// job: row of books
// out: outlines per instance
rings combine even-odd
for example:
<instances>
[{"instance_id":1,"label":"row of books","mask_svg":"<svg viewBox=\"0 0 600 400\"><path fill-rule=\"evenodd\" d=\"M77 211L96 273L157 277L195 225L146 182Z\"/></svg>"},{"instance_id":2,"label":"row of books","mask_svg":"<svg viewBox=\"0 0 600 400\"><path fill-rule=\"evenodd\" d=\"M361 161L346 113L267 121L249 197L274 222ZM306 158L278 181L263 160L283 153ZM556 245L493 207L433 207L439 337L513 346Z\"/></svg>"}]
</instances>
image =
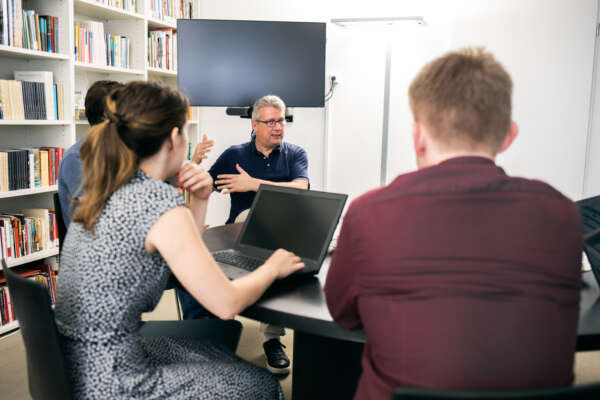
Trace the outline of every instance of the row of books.
<instances>
[{"instance_id":1,"label":"row of books","mask_svg":"<svg viewBox=\"0 0 600 400\"><path fill-rule=\"evenodd\" d=\"M59 52L59 41L58 37L59 27L59 20L57 16L40 15L34 10L25 10L23 9L21 0L0 0L0 44L16 47L43 51L57 53Z\"/></svg>"},{"instance_id":2,"label":"row of books","mask_svg":"<svg viewBox=\"0 0 600 400\"><path fill-rule=\"evenodd\" d=\"M38 120L59 120L64 119L64 112L63 108L64 100L64 87L62 84L53 82L53 73L49 71L15 71L14 76L15 80L0 80L0 119L13 120L29 119Z\"/></svg>"},{"instance_id":3,"label":"row of books","mask_svg":"<svg viewBox=\"0 0 600 400\"><path fill-rule=\"evenodd\" d=\"M111 66L125 68L129 68L130 62L130 40L125 36L105 34L103 23L94 21L77 21L74 25L74 42L75 60L86 63L104 66Z\"/></svg>"},{"instance_id":4,"label":"row of books","mask_svg":"<svg viewBox=\"0 0 600 400\"><path fill-rule=\"evenodd\" d=\"M0 286L0 327L8 324L16 320L14 310L10 293L7 286Z\"/></svg>"},{"instance_id":5,"label":"row of books","mask_svg":"<svg viewBox=\"0 0 600 400\"><path fill-rule=\"evenodd\" d=\"M171 29L159 29L148 32L148 67L160 68L175 71L177 70L177 34Z\"/></svg>"},{"instance_id":6,"label":"row of books","mask_svg":"<svg viewBox=\"0 0 600 400\"><path fill-rule=\"evenodd\" d=\"M128 11L135 12L139 12L138 0L96 0L96 2L101 4L110 6Z\"/></svg>"},{"instance_id":7,"label":"row of books","mask_svg":"<svg viewBox=\"0 0 600 400\"><path fill-rule=\"evenodd\" d=\"M28 266L24 268L14 269L21 276L41 283L47 288L51 304L54 304L56 299L56 289L57 277L56 272L52 266L45 264L37 266ZM8 288L6 285L6 280L4 276L0 274L0 327L8 324L16 320L12 299Z\"/></svg>"},{"instance_id":8,"label":"row of books","mask_svg":"<svg viewBox=\"0 0 600 400\"><path fill-rule=\"evenodd\" d=\"M23 209L21 213L0 213L0 254L8 261L14 260L40 251L47 250L58 247L58 231L55 211L46 209Z\"/></svg>"},{"instance_id":9,"label":"row of books","mask_svg":"<svg viewBox=\"0 0 600 400\"><path fill-rule=\"evenodd\" d=\"M151 17L159 19L167 20L171 18L174 19L183 18L187 19L194 18L200 18L199 12L200 8L200 0L149 0L149 9Z\"/></svg>"},{"instance_id":10,"label":"row of books","mask_svg":"<svg viewBox=\"0 0 600 400\"><path fill-rule=\"evenodd\" d=\"M110 66L124 68L130 68L130 40L125 36L119 36L105 35L107 50L107 65Z\"/></svg>"},{"instance_id":11,"label":"row of books","mask_svg":"<svg viewBox=\"0 0 600 400\"><path fill-rule=\"evenodd\" d=\"M58 168L64 154L64 149L57 147L42 147L40 148L10 149L0 149L0 192L5 192L13 190L31 189L56 185L58 178Z\"/></svg>"}]
</instances>

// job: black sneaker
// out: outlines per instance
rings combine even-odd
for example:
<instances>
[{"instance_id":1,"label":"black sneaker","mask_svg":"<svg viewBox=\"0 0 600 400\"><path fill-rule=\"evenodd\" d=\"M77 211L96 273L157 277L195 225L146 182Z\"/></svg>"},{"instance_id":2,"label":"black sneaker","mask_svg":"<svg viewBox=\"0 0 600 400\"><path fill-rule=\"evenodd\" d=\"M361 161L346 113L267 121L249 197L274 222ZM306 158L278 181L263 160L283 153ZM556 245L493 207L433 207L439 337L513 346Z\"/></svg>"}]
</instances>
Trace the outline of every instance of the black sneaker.
<instances>
[{"instance_id":1,"label":"black sneaker","mask_svg":"<svg viewBox=\"0 0 600 400\"><path fill-rule=\"evenodd\" d=\"M266 365L268 370L272 373L277 374L285 374L289 373L290 369L290 362L288 358L283 350L286 347L277 339L271 339L263 344L264 351L267 359Z\"/></svg>"}]
</instances>

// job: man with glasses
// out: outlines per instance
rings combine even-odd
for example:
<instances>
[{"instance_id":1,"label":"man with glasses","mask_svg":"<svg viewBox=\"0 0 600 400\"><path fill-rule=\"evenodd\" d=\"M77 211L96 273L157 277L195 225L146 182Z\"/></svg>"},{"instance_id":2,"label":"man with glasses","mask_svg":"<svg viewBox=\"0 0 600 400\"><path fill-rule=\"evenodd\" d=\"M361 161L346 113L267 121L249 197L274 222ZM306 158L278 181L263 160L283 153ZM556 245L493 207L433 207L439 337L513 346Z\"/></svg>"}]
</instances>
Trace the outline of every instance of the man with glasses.
<instances>
[{"instance_id":1,"label":"man with glasses","mask_svg":"<svg viewBox=\"0 0 600 400\"><path fill-rule=\"evenodd\" d=\"M231 207L229 217L226 223L233 223L241 212L250 208L260 184L266 184L303 189L308 189L308 160L305 150L298 146L283 141L285 122L285 104L278 96L268 95L257 100L253 106L252 119L253 138L248 142L228 148L218 159L209 171L213 178L216 188L224 194L231 194Z\"/></svg>"},{"instance_id":2,"label":"man with glasses","mask_svg":"<svg viewBox=\"0 0 600 400\"><path fill-rule=\"evenodd\" d=\"M305 150L299 146L283 141L285 124L285 103L276 95L267 95L257 100L253 105L252 120L252 136L250 141L239 145L232 146L222 153L209 171L213 178L216 189L224 194L229 194L231 199L230 212L226 224L243 221L244 212L250 208L260 184L265 184L302 189L309 189L308 169L308 158ZM267 369L273 373L282 374L289 372L290 364L279 338L285 334L284 328L261 323L261 331L265 332L263 346L267 360ZM179 293L185 320L202 316L203 309L194 299L181 290ZM199 163L205 156L206 149L213 145L199 146L193 160Z\"/></svg>"}]
</instances>

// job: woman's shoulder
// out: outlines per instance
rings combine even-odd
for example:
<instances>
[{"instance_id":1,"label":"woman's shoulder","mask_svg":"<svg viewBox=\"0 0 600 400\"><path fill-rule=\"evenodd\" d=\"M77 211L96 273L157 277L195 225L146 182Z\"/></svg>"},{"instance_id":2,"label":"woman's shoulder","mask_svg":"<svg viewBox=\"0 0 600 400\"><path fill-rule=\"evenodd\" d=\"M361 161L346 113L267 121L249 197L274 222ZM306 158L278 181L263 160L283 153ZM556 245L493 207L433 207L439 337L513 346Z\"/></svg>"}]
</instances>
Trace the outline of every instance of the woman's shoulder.
<instances>
[{"instance_id":1,"label":"woman's shoulder","mask_svg":"<svg viewBox=\"0 0 600 400\"><path fill-rule=\"evenodd\" d=\"M177 189L166 182L153 179L139 169L134 172L134 174L130 181L117 190L112 196L114 200L122 204L127 203L136 206L141 206L142 208L153 207L184 205L185 203L183 196Z\"/></svg>"}]
</instances>

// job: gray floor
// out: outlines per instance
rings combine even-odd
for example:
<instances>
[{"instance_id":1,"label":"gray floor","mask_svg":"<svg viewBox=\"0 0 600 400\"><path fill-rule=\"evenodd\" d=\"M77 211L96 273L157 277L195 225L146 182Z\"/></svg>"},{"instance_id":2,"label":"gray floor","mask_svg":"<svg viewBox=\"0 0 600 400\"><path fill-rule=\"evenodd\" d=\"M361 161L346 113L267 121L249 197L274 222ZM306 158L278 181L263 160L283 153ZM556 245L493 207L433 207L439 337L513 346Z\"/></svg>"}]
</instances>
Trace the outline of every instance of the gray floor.
<instances>
[{"instance_id":1,"label":"gray floor","mask_svg":"<svg viewBox=\"0 0 600 400\"><path fill-rule=\"evenodd\" d=\"M29 399L27 384L27 372L25 354L21 336L18 331L16 333L0 338L0 399L15 400ZM264 366L264 355L262 351L262 336L257 322L243 318L237 318L243 323L244 327L238 350L238 354L245 359L260 366ZM600 351L594 352L577 353L576 358L575 372L577 384L600 382ZM167 292L157 308L153 313L145 315L145 319L175 319L176 312L172 292ZM291 374L280 380L286 399L291 400ZM293 331L288 330L282 341L287 347L286 352L292 358Z\"/></svg>"}]
</instances>

